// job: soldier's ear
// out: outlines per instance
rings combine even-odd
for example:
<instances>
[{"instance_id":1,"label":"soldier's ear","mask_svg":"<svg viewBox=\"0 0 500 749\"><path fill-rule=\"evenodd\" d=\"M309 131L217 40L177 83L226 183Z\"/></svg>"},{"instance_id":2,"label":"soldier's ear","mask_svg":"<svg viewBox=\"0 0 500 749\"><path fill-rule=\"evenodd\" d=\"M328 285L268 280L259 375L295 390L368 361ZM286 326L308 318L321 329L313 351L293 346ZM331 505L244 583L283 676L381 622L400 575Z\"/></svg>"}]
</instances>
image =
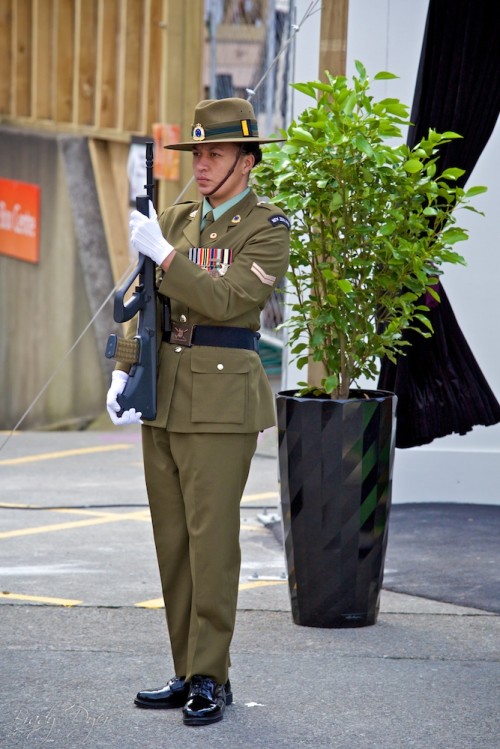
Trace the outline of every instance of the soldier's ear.
<instances>
[{"instance_id":1,"label":"soldier's ear","mask_svg":"<svg viewBox=\"0 0 500 749\"><path fill-rule=\"evenodd\" d=\"M244 168L245 174L249 173L251 170L255 165L256 160L254 154L250 153L244 153Z\"/></svg>"}]
</instances>

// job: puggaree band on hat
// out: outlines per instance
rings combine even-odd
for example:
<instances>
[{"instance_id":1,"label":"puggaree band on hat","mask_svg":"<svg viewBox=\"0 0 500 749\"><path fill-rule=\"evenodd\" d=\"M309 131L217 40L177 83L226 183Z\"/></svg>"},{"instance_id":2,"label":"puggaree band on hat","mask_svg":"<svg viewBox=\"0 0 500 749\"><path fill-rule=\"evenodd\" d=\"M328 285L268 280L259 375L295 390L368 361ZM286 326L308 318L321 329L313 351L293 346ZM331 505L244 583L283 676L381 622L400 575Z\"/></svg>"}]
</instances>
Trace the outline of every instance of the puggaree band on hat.
<instances>
[{"instance_id":1,"label":"puggaree band on hat","mask_svg":"<svg viewBox=\"0 0 500 749\"><path fill-rule=\"evenodd\" d=\"M263 138L259 137L257 120L251 103L244 99L234 97L216 100L210 99L201 101L196 107L194 115L194 123L191 133L191 140L165 146L169 149L190 151L197 143L222 143L226 142L237 143L258 143L281 142L285 139L271 137Z\"/></svg>"}]
</instances>

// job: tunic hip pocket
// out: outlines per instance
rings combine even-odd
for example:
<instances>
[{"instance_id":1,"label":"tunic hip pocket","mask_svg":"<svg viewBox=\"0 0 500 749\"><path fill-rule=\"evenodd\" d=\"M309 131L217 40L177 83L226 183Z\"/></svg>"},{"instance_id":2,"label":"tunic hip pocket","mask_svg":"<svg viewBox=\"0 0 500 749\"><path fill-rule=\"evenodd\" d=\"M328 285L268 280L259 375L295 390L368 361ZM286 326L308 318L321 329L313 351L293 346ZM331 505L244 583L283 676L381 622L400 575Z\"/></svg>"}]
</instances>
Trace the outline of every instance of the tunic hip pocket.
<instances>
[{"instance_id":1,"label":"tunic hip pocket","mask_svg":"<svg viewBox=\"0 0 500 749\"><path fill-rule=\"evenodd\" d=\"M247 352L242 350L207 347L203 349L193 348L191 361L192 379L192 412L191 417L193 423L243 424L246 418L248 394L248 384L250 365Z\"/></svg>"}]
</instances>

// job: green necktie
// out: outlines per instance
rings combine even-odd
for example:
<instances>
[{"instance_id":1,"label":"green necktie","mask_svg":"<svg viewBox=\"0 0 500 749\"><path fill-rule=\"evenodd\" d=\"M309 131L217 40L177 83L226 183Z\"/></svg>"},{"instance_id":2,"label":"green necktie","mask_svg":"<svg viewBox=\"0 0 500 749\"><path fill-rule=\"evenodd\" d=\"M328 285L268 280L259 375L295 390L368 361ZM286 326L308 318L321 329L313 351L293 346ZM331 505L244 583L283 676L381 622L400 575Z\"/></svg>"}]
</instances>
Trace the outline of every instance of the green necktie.
<instances>
[{"instance_id":1,"label":"green necktie","mask_svg":"<svg viewBox=\"0 0 500 749\"><path fill-rule=\"evenodd\" d=\"M213 211L211 210L209 211L208 211L203 220L203 224L202 229L203 230L208 227L212 222L213 224L214 218Z\"/></svg>"}]
</instances>

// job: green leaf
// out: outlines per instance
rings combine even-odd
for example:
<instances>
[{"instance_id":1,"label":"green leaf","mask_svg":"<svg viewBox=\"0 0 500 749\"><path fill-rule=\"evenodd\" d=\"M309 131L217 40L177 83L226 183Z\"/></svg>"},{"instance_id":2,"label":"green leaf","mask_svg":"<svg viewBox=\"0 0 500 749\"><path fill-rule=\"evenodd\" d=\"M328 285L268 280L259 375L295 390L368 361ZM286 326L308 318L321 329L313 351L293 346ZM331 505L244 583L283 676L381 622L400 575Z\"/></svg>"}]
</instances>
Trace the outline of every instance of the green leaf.
<instances>
[{"instance_id":1,"label":"green leaf","mask_svg":"<svg viewBox=\"0 0 500 749\"><path fill-rule=\"evenodd\" d=\"M301 357L297 359L296 363L297 369L301 369L308 364L309 360L308 356L304 357ZM294 351L292 348L292 353L294 353Z\"/></svg>"},{"instance_id":2,"label":"green leaf","mask_svg":"<svg viewBox=\"0 0 500 749\"><path fill-rule=\"evenodd\" d=\"M420 314L415 314L415 319L419 321L432 332L433 332L433 327L431 322L427 316Z\"/></svg>"},{"instance_id":3,"label":"green leaf","mask_svg":"<svg viewBox=\"0 0 500 749\"><path fill-rule=\"evenodd\" d=\"M354 139L354 143L357 149L369 156L373 156L374 152L371 146L366 137L361 134L357 134Z\"/></svg>"},{"instance_id":4,"label":"green leaf","mask_svg":"<svg viewBox=\"0 0 500 749\"><path fill-rule=\"evenodd\" d=\"M468 189L465 194L466 198L470 198L483 193L487 192L488 188L484 186L473 186Z\"/></svg>"},{"instance_id":5,"label":"green leaf","mask_svg":"<svg viewBox=\"0 0 500 749\"><path fill-rule=\"evenodd\" d=\"M448 168L441 173L440 178L451 180L455 180L464 174L465 174L465 170L457 168Z\"/></svg>"},{"instance_id":6,"label":"green leaf","mask_svg":"<svg viewBox=\"0 0 500 749\"><path fill-rule=\"evenodd\" d=\"M410 159L404 163L404 168L408 173L413 174L417 173L421 171L423 167L422 161L415 159Z\"/></svg>"},{"instance_id":7,"label":"green leaf","mask_svg":"<svg viewBox=\"0 0 500 749\"><path fill-rule=\"evenodd\" d=\"M292 83L291 87L306 95L316 99L316 93L313 87L310 83Z\"/></svg>"},{"instance_id":8,"label":"green leaf","mask_svg":"<svg viewBox=\"0 0 500 749\"><path fill-rule=\"evenodd\" d=\"M463 136L453 131L447 131L441 134L442 138L449 139L459 139L463 138Z\"/></svg>"},{"instance_id":9,"label":"green leaf","mask_svg":"<svg viewBox=\"0 0 500 749\"><path fill-rule=\"evenodd\" d=\"M394 114L400 117L404 118L408 117L408 106L402 103L401 103L399 99L391 98L387 98L380 101L378 105L382 105L388 113Z\"/></svg>"},{"instance_id":10,"label":"green leaf","mask_svg":"<svg viewBox=\"0 0 500 749\"><path fill-rule=\"evenodd\" d=\"M323 385L324 389L327 394L331 394L337 387L339 383L339 379L337 375L331 375L325 379Z\"/></svg>"},{"instance_id":11,"label":"green leaf","mask_svg":"<svg viewBox=\"0 0 500 749\"><path fill-rule=\"evenodd\" d=\"M352 92L345 100L342 106L342 110L346 115L351 115L356 105L357 101L357 96L355 92Z\"/></svg>"},{"instance_id":12,"label":"green leaf","mask_svg":"<svg viewBox=\"0 0 500 749\"><path fill-rule=\"evenodd\" d=\"M366 69L364 65L359 60L355 60L355 66L358 73L361 79L364 80L366 77Z\"/></svg>"},{"instance_id":13,"label":"green leaf","mask_svg":"<svg viewBox=\"0 0 500 749\"><path fill-rule=\"evenodd\" d=\"M447 228L443 233L443 239L446 244L453 244L459 241L463 241L467 239L468 235L466 231L458 227Z\"/></svg>"},{"instance_id":14,"label":"green leaf","mask_svg":"<svg viewBox=\"0 0 500 749\"><path fill-rule=\"evenodd\" d=\"M343 205L343 198L341 194L337 192L336 192L331 195L330 204L330 208L333 212L334 211Z\"/></svg>"},{"instance_id":15,"label":"green leaf","mask_svg":"<svg viewBox=\"0 0 500 749\"><path fill-rule=\"evenodd\" d=\"M428 286L426 290L428 294L434 298L437 302L440 302L441 300L440 296L437 291L436 291L434 286Z\"/></svg>"},{"instance_id":16,"label":"green leaf","mask_svg":"<svg viewBox=\"0 0 500 749\"><path fill-rule=\"evenodd\" d=\"M374 76L374 80L386 80L399 78L399 76L387 71L380 71Z\"/></svg>"},{"instance_id":17,"label":"green leaf","mask_svg":"<svg viewBox=\"0 0 500 749\"><path fill-rule=\"evenodd\" d=\"M308 348L308 345L305 343L299 343L293 347L293 352L296 354L301 353L303 350Z\"/></svg>"},{"instance_id":18,"label":"green leaf","mask_svg":"<svg viewBox=\"0 0 500 749\"><path fill-rule=\"evenodd\" d=\"M328 93L332 93L333 89L332 85L324 83L320 81L316 81L313 85L315 89Z\"/></svg>"},{"instance_id":19,"label":"green leaf","mask_svg":"<svg viewBox=\"0 0 500 749\"><path fill-rule=\"evenodd\" d=\"M291 129L292 131L292 135L293 139L306 141L312 143L316 142L311 133L300 127L296 126Z\"/></svg>"},{"instance_id":20,"label":"green leaf","mask_svg":"<svg viewBox=\"0 0 500 749\"><path fill-rule=\"evenodd\" d=\"M388 236L392 234L393 234L396 229L396 223L392 221L388 221L383 224L380 227L379 231L382 236Z\"/></svg>"},{"instance_id":21,"label":"green leaf","mask_svg":"<svg viewBox=\"0 0 500 749\"><path fill-rule=\"evenodd\" d=\"M346 294L350 294L353 290L353 286L351 282L349 280L345 279L339 279L337 282L338 287Z\"/></svg>"}]
</instances>

